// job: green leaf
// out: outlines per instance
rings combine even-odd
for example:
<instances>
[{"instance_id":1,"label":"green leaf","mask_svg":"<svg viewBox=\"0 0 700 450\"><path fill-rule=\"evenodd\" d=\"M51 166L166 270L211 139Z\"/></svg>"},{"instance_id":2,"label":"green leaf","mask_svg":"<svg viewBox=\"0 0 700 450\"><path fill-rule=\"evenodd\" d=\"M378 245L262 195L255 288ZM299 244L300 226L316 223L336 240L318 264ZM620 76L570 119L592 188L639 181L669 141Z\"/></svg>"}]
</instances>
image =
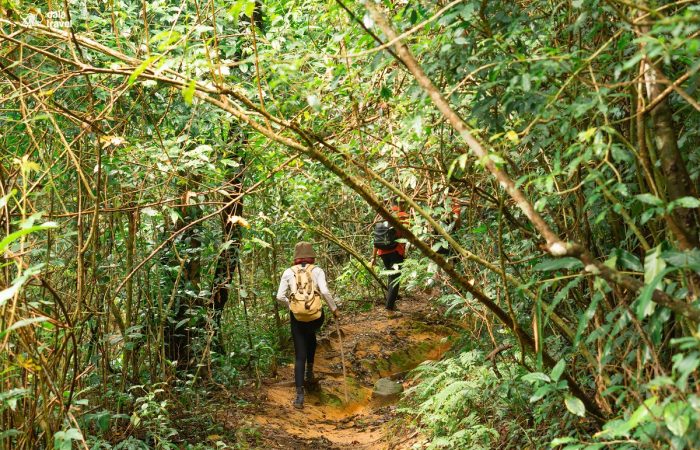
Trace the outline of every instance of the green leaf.
<instances>
[{"instance_id":1,"label":"green leaf","mask_svg":"<svg viewBox=\"0 0 700 450\"><path fill-rule=\"evenodd\" d=\"M128 86L131 86L136 80L154 61L160 57L160 55L153 55L141 63L134 71L129 77L128 82Z\"/></svg>"},{"instance_id":2,"label":"green leaf","mask_svg":"<svg viewBox=\"0 0 700 450\"><path fill-rule=\"evenodd\" d=\"M563 258L552 259L548 259L541 262L534 266L534 270L541 271L549 271L563 269L579 269L583 267L581 261L576 258L572 257L561 257Z\"/></svg>"},{"instance_id":3,"label":"green leaf","mask_svg":"<svg viewBox=\"0 0 700 450\"><path fill-rule=\"evenodd\" d=\"M566 363L564 359L561 359L554 367L551 372L550 377L554 382L558 381L562 374L566 366Z\"/></svg>"},{"instance_id":4,"label":"green leaf","mask_svg":"<svg viewBox=\"0 0 700 450\"><path fill-rule=\"evenodd\" d=\"M22 435L23 433L13 428L0 432L0 440L2 440L8 438Z\"/></svg>"},{"instance_id":5,"label":"green leaf","mask_svg":"<svg viewBox=\"0 0 700 450\"><path fill-rule=\"evenodd\" d=\"M532 372L521 377L521 380L524 381L528 382L533 383L537 381L550 382L551 380L549 376L543 373L539 372Z\"/></svg>"},{"instance_id":6,"label":"green leaf","mask_svg":"<svg viewBox=\"0 0 700 450\"><path fill-rule=\"evenodd\" d=\"M498 154L496 153L489 153L488 157L492 162L498 166L501 166L505 164L505 159Z\"/></svg>"},{"instance_id":7,"label":"green leaf","mask_svg":"<svg viewBox=\"0 0 700 450\"><path fill-rule=\"evenodd\" d=\"M16 191L14 188L11 192L6 195L2 197L0 197L0 209L4 208L7 204L9 200L16 192Z\"/></svg>"},{"instance_id":8,"label":"green leaf","mask_svg":"<svg viewBox=\"0 0 700 450\"><path fill-rule=\"evenodd\" d=\"M621 436L629 436L629 428L627 422L624 420L613 420L608 422L604 425L603 430L595 434L594 437L599 438L605 437L609 437L613 438Z\"/></svg>"},{"instance_id":9,"label":"green leaf","mask_svg":"<svg viewBox=\"0 0 700 450\"><path fill-rule=\"evenodd\" d=\"M652 302L653 293L666 275L678 269L679 268L666 268L655 277L649 284L645 285L640 294L637 301L635 303L635 309L638 319L641 320L654 312L655 307L655 303Z\"/></svg>"},{"instance_id":10,"label":"green leaf","mask_svg":"<svg viewBox=\"0 0 700 450\"><path fill-rule=\"evenodd\" d=\"M259 245L264 248L270 248L273 246L272 245L265 241L255 237L251 237L250 241Z\"/></svg>"},{"instance_id":11,"label":"green leaf","mask_svg":"<svg viewBox=\"0 0 700 450\"><path fill-rule=\"evenodd\" d=\"M154 43L161 42L158 46L158 50L162 52L166 51L169 46L179 40L181 36L179 32L172 30L165 30L155 35L150 41Z\"/></svg>"},{"instance_id":12,"label":"green leaf","mask_svg":"<svg viewBox=\"0 0 700 450\"><path fill-rule=\"evenodd\" d=\"M646 386L649 389L657 389L662 387L671 386L674 384L674 380L668 376L657 376L649 382Z\"/></svg>"},{"instance_id":13,"label":"green leaf","mask_svg":"<svg viewBox=\"0 0 700 450\"><path fill-rule=\"evenodd\" d=\"M191 319L188 318L184 318L186 319L183 319L178 322L177 323L174 328L176 330L183 326L185 324Z\"/></svg>"},{"instance_id":14,"label":"green leaf","mask_svg":"<svg viewBox=\"0 0 700 450\"><path fill-rule=\"evenodd\" d=\"M691 209L700 207L700 201L698 198L687 196L688 197L683 197L670 202L667 209L670 213L674 208L678 207Z\"/></svg>"},{"instance_id":15,"label":"green leaf","mask_svg":"<svg viewBox=\"0 0 700 450\"><path fill-rule=\"evenodd\" d=\"M170 208L169 211L169 216L171 221L173 225L176 225L181 217L178 211L172 208Z\"/></svg>"},{"instance_id":16,"label":"green leaf","mask_svg":"<svg viewBox=\"0 0 700 450\"><path fill-rule=\"evenodd\" d=\"M651 194L647 193L643 194L635 195L635 198L641 202L655 206L663 206L663 201L657 197Z\"/></svg>"},{"instance_id":17,"label":"green leaf","mask_svg":"<svg viewBox=\"0 0 700 450\"><path fill-rule=\"evenodd\" d=\"M644 403L637 408L628 421L628 426L630 426L630 430L634 429L636 426L645 421L651 416L649 411L656 403L658 399L656 396L654 396L644 401Z\"/></svg>"},{"instance_id":18,"label":"green leaf","mask_svg":"<svg viewBox=\"0 0 700 450\"><path fill-rule=\"evenodd\" d=\"M668 429L676 436L681 437L685 434L688 429L691 420L685 412L686 406L684 402L674 402L667 405L664 410L664 420Z\"/></svg>"},{"instance_id":19,"label":"green leaf","mask_svg":"<svg viewBox=\"0 0 700 450\"><path fill-rule=\"evenodd\" d=\"M10 244L21 237L37 231L49 229L58 227L54 222L47 222L41 225L33 226L16 231L10 234L4 238L0 241L0 255L2 255Z\"/></svg>"},{"instance_id":20,"label":"green leaf","mask_svg":"<svg viewBox=\"0 0 700 450\"><path fill-rule=\"evenodd\" d=\"M83 440L83 437L79 430L74 428L70 428L69 430L56 432L54 435L54 450L72 450L72 441L79 441Z\"/></svg>"},{"instance_id":21,"label":"green leaf","mask_svg":"<svg viewBox=\"0 0 700 450\"><path fill-rule=\"evenodd\" d=\"M187 105L192 105L195 91L196 83L194 79L192 79L182 88L181 92L184 100Z\"/></svg>"},{"instance_id":22,"label":"green leaf","mask_svg":"<svg viewBox=\"0 0 700 450\"><path fill-rule=\"evenodd\" d=\"M254 12L255 8L255 1L253 0L248 0L244 7L243 13L249 18L252 19L253 17Z\"/></svg>"},{"instance_id":23,"label":"green leaf","mask_svg":"<svg viewBox=\"0 0 700 450\"><path fill-rule=\"evenodd\" d=\"M506 138L513 143L517 145L520 141L518 134L513 130L509 130L505 135Z\"/></svg>"},{"instance_id":24,"label":"green leaf","mask_svg":"<svg viewBox=\"0 0 700 450\"><path fill-rule=\"evenodd\" d=\"M645 422L651 417L650 410L653 409L659 397L653 396L648 399L641 405L637 408L628 420L614 420L609 422L604 425L604 429L593 436L597 437L612 437L629 436L629 433L641 423Z\"/></svg>"},{"instance_id":25,"label":"green leaf","mask_svg":"<svg viewBox=\"0 0 700 450\"><path fill-rule=\"evenodd\" d=\"M574 340L573 348L577 347L582 335L588 324L595 314L597 307L603 296L600 292L596 292L593 296L591 301L583 315L580 315L576 334Z\"/></svg>"},{"instance_id":26,"label":"green leaf","mask_svg":"<svg viewBox=\"0 0 700 450\"><path fill-rule=\"evenodd\" d=\"M651 283L656 277L660 273L664 270L666 266L665 262L661 256L661 249L659 245L650 252L646 254L644 261L644 280L645 284Z\"/></svg>"},{"instance_id":27,"label":"green leaf","mask_svg":"<svg viewBox=\"0 0 700 450\"><path fill-rule=\"evenodd\" d=\"M644 277L645 286L640 293L638 300L635 307L637 318L641 319L652 314L656 305L651 301L653 293L659 286L666 275L676 269L672 268L667 269L665 261L661 255L661 246L657 246L645 256L644 265L645 272Z\"/></svg>"},{"instance_id":28,"label":"green leaf","mask_svg":"<svg viewBox=\"0 0 700 450\"><path fill-rule=\"evenodd\" d=\"M34 317L20 320L14 323L9 327L5 330L0 333L0 338L2 338L7 334L8 334L12 331L17 329L23 327L36 323L43 322L50 319L47 317L42 316L38 317Z\"/></svg>"},{"instance_id":29,"label":"green leaf","mask_svg":"<svg viewBox=\"0 0 700 450\"><path fill-rule=\"evenodd\" d=\"M231 6L228 10L229 16L230 14L230 19L235 23L237 23L239 19L243 7L243 3L240 1L235 1L233 2L232 2Z\"/></svg>"},{"instance_id":30,"label":"green leaf","mask_svg":"<svg viewBox=\"0 0 700 450\"><path fill-rule=\"evenodd\" d=\"M674 357L673 369L677 372L678 379L677 377L676 385L679 389L684 390L687 388L687 381L690 376L697 368L700 363L700 358L698 352L693 352L687 355L679 354Z\"/></svg>"},{"instance_id":31,"label":"green leaf","mask_svg":"<svg viewBox=\"0 0 700 450\"><path fill-rule=\"evenodd\" d=\"M468 159L468 153L463 153L451 163L447 176L447 179L450 179L457 167L462 168L460 169L465 170Z\"/></svg>"},{"instance_id":32,"label":"green leaf","mask_svg":"<svg viewBox=\"0 0 700 450\"><path fill-rule=\"evenodd\" d=\"M2 307L7 300L14 297L14 295L18 292L20 288L22 283L16 283L14 284L8 288L1 291L0 292L0 307Z\"/></svg>"},{"instance_id":33,"label":"green leaf","mask_svg":"<svg viewBox=\"0 0 700 450\"><path fill-rule=\"evenodd\" d=\"M697 271L700 271L700 249L692 249L685 251L668 251L662 253L662 258L668 263L677 267L690 268Z\"/></svg>"},{"instance_id":34,"label":"green leaf","mask_svg":"<svg viewBox=\"0 0 700 450\"><path fill-rule=\"evenodd\" d=\"M640 218L640 223L643 225L647 222L656 214L658 209L661 209L659 208L654 208L652 209L648 209L643 212Z\"/></svg>"},{"instance_id":35,"label":"green leaf","mask_svg":"<svg viewBox=\"0 0 700 450\"><path fill-rule=\"evenodd\" d=\"M486 232L487 230L487 226L484 224L480 224L480 225L476 227L471 230L471 233L476 234L482 234Z\"/></svg>"},{"instance_id":36,"label":"green leaf","mask_svg":"<svg viewBox=\"0 0 700 450\"><path fill-rule=\"evenodd\" d=\"M580 417L584 417L586 412L585 407L582 401L576 397L570 396L566 396L565 401L565 405L568 410L572 413Z\"/></svg>"},{"instance_id":37,"label":"green leaf","mask_svg":"<svg viewBox=\"0 0 700 450\"><path fill-rule=\"evenodd\" d=\"M24 283L31 277L39 273L43 264L40 265L31 266L25 270L25 271L22 275L14 280L12 285L8 288L0 291L0 307L3 305L19 291Z\"/></svg>"},{"instance_id":38,"label":"green leaf","mask_svg":"<svg viewBox=\"0 0 700 450\"><path fill-rule=\"evenodd\" d=\"M618 259L621 263L623 268L629 269L634 271L641 272L643 271L643 267L638 258L634 255L627 251L622 249L618 249L616 253L617 253Z\"/></svg>"},{"instance_id":39,"label":"green leaf","mask_svg":"<svg viewBox=\"0 0 700 450\"><path fill-rule=\"evenodd\" d=\"M558 304L566 298L567 298L571 289L577 287L580 283L581 277L577 276L567 283L567 285L560 289L557 293L554 298L545 311L545 325L554 310L555 311Z\"/></svg>"},{"instance_id":40,"label":"green leaf","mask_svg":"<svg viewBox=\"0 0 700 450\"><path fill-rule=\"evenodd\" d=\"M560 445L578 442L576 438L570 437L561 437L553 440L550 445L553 447L560 446Z\"/></svg>"},{"instance_id":41,"label":"green leaf","mask_svg":"<svg viewBox=\"0 0 700 450\"><path fill-rule=\"evenodd\" d=\"M0 392L0 412L4 409L3 405L7 405L12 411L16 410L17 403L19 399L28 395L29 391L23 388L16 388L10 390L6 392Z\"/></svg>"},{"instance_id":42,"label":"green leaf","mask_svg":"<svg viewBox=\"0 0 700 450\"><path fill-rule=\"evenodd\" d=\"M275 231L274 233L270 228L266 227L263 227L261 231L273 237L273 238L276 237Z\"/></svg>"},{"instance_id":43,"label":"green leaf","mask_svg":"<svg viewBox=\"0 0 700 450\"><path fill-rule=\"evenodd\" d=\"M96 422L99 428L103 433L109 431L110 426L111 414L109 411L102 411L94 415Z\"/></svg>"},{"instance_id":44,"label":"green leaf","mask_svg":"<svg viewBox=\"0 0 700 450\"><path fill-rule=\"evenodd\" d=\"M535 393L529 398L529 402L533 403L538 401L544 397L551 392L555 390L555 389L554 385L550 384L546 384L541 386L535 391Z\"/></svg>"},{"instance_id":45,"label":"green leaf","mask_svg":"<svg viewBox=\"0 0 700 450\"><path fill-rule=\"evenodd\" d=\"M578 137L579 141L584 142L586 142L590 140L595 134L597 130L596 126L591 128L588 128L586 131L578 133Z\"/></svg>"}]
</instances>

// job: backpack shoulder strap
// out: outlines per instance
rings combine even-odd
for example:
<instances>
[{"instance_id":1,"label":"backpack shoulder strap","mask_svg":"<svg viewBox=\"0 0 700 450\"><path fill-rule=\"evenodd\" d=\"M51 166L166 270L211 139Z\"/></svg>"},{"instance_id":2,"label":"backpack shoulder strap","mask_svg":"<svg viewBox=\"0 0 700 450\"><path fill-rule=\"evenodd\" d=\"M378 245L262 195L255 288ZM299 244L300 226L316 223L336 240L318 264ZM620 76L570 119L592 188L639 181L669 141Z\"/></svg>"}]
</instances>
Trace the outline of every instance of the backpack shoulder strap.
<instances>
[{"instance_id":1,"label":"backpack shoulder strap","mask_svg":"<svg viewBox=\"0 0 700 450\"><path fill-rule=\"evenodd\" d=\"M317 269L322 270L321 268L313 264L309 264L309 267L307 268L309 276L309 279L313 287L313 291L318 294L320 293L319 290L318 286L314 277L313 274L314 269L319 268Z\"/></svg>"},{"instance_id":2,"label":"backpack shoulder strap","mask_svg":"<svg viewBox=\"0 0 700 450\"><path fill-rule=\"evenodd\" d=\"M290 286L291 289L293 293L297 292L300 286L301 278L300 280L301 272L301 266L299 265L294 265L290 267L290 269L293 273L294 281L294 287Z\"/></svg>"}]
</instances>

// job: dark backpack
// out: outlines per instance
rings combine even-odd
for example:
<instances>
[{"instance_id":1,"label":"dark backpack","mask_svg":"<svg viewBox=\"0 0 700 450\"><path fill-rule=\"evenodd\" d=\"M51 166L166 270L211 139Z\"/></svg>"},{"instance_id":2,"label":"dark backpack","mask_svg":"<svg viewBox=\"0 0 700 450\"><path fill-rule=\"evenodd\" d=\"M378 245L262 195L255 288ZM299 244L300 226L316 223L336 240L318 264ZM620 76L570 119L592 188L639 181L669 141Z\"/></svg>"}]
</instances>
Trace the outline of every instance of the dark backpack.
<instances>
[{"instance_id":1,"label":"dark backpack","mask_svg":"<svg viewBox=\"0 0 700 450\"><path fill-rule=\"evenodd\" d=\"M396 248L398 244L396 241L397 239L397 231L386 221L376 223L374 230L373 239L374 237L374 247L383 250L392 250Z\"/></svg>"}]
</instances>

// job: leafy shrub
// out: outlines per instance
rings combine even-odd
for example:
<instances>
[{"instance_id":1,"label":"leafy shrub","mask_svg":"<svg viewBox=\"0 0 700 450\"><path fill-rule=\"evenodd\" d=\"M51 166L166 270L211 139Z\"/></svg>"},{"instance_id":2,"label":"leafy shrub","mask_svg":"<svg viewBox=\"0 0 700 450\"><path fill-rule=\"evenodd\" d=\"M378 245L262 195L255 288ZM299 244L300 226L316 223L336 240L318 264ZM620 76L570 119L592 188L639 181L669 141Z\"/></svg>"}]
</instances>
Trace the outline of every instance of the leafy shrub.
<instances>
[{"instance_id":1,"label":"leafy shrub","mask_svg":"<svg viewBox=\"0 0 700 450\"><path fill-rule=\"evenodd\" d=\"M616 448L623 449L652 448L694 449L700 441L700 397L697 393L697 368L700 363L700 339L697 335L672 340L681 351L673 355L672 373L655 376L650 382L636 386L613 386L610 390L618 391L619 403L626 402L622 414L606 422L601 429L591 437L578 437L568 436L555 439L553 445L562 445L565 450L576 450L580 449L593 450L606 447L614 443ZM629 397L638 398L638 401L628 402Z\"/></svg>"},{"instance_id":2,"label":"leafy shrub","mask_svg":"<svg viewBox=\"0 0 700 450\"><path fill-rule=\"evenodd\" d=\"M511 363L497 363L497 369L502 379L494 371L480 351L472 350L438 362L427 362L417 367L413 372L416 385L408 390L404 405L399 409L404 413L415 416L420 430L425 433L429 440L427 449L448 448L490 448L498 443L501 433L509 437L508 446L516 449L520 443L528 443L522 431L527 425L528 408L527 399L522 393L530 390L516 379L525 371ZM499 430L503 425L514 430Z\"/></svg>"}]
</instances>

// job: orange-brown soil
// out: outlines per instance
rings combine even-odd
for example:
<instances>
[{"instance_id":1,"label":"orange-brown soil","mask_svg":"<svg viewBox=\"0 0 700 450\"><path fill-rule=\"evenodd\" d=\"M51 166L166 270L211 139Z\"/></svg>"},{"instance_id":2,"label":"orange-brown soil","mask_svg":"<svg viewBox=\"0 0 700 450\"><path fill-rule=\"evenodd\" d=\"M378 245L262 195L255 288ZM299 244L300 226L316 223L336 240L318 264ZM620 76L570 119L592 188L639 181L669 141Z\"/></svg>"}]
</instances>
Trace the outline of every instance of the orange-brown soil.
<instances>
[{"instance_id":1,"label":"orange-brown soil","mask_svg":"<svg viewBox=\"0 0 700 450\"><path fill-rule=\"evenodd\" d=\"M372 397L373 383L381 377L389 377L407 386L406 373L423 361L440 358L450 346L454 331L441 323L441 314L422 302L406 300L402 305L402 315L390 318L381 307L365 313L349 314L341 317L340 324L346 370L344 378L340 346L335 323L329 321L320 334L315 366L316 377L320 378L319 388L307 393L303 411L293 408L292 403L295 395L292 364L280 368L276 378L264 379L258 392L247 391L246 395L253 403L244 415L235 412L237 408L221 411L219 419L228 429L247 430L245 440L251 448L318 449L391 449L408 448L415 433L407 433L403 436L395 436L388 430L387 423L395 414L395 400L389 401Z\"/></svg>"}]
</instances>

